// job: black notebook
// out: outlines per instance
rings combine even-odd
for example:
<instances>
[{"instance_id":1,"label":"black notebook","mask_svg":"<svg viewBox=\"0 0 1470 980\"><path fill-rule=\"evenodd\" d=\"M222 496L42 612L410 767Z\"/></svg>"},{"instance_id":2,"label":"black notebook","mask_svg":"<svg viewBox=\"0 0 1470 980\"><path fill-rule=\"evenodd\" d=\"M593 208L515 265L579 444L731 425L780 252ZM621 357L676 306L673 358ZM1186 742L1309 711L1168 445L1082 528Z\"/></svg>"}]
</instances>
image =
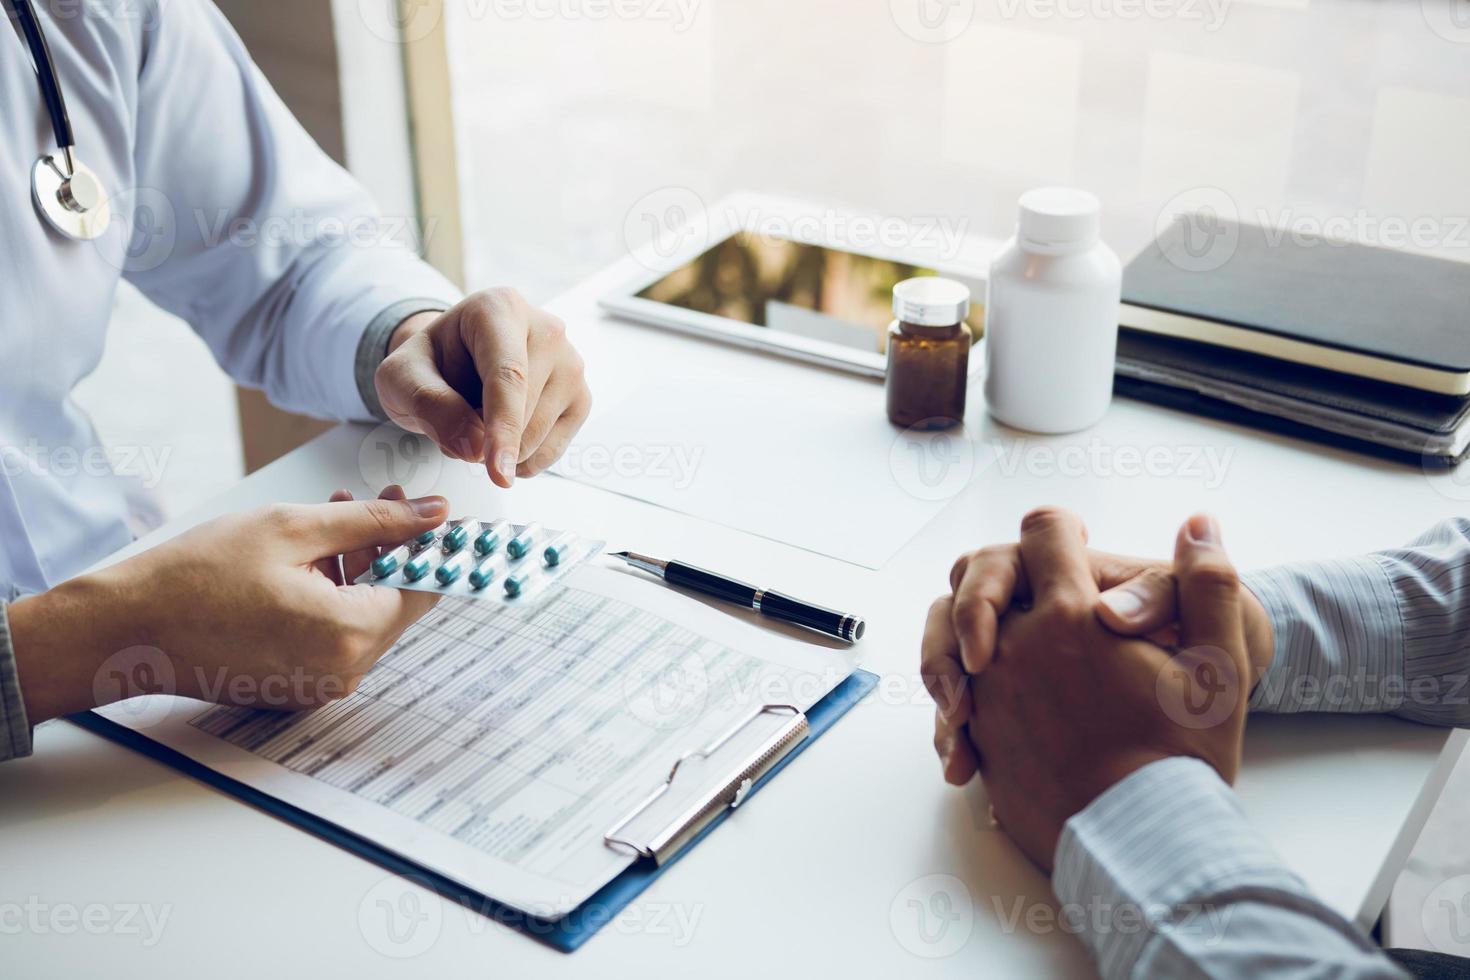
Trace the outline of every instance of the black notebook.
<instances>
[{"instance_id":1,"label":"black notebook","mask_svg":"<svg viewBox=\"0 0 1470 980\"><path fill-rule=\"evenodd\" d=\"M1129 264L1124 272L1122 327L1143 333L1193 342L1440 395L1470 395L1470 264L1192 215L1179 219Z\"/></svg>"}]
</instances>

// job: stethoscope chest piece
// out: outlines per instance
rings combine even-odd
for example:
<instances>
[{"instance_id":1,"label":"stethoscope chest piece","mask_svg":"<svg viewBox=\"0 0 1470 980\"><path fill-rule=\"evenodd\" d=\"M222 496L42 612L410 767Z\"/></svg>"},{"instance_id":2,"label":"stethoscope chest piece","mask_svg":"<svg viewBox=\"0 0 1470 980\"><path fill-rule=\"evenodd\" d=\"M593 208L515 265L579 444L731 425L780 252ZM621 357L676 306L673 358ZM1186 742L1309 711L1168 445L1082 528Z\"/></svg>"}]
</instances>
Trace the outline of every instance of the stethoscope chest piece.
<instances>
[{"instance_id":1,"label":"stethoscope chest piece","mask_svg":"<svg viewBox=\"0 0 1470 980\"><path fill-rule=\"evenodd\" d=\"M33 196L36 206L49 225L64 236L77 240L95 240L105 233L111 221L111 209L101 182L95 173L72 156L68 162L66 154L59 158L49 155L41 157L33 167Z\"/></svg>"}]
</instances>

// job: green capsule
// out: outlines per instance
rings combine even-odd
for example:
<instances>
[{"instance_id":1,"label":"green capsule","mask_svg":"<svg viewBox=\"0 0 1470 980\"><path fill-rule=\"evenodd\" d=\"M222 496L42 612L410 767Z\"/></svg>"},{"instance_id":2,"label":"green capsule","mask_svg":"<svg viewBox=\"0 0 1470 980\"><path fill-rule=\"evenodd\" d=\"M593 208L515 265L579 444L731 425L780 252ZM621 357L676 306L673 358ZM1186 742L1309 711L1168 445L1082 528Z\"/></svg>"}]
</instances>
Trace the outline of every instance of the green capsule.
<instances>
[{"instance_id":1,"label":"green capsule","mask_svg":"<svg viewBox=\"0 0 1470 980\"><path fill-rule=\"evenodd\" d=\"M527 572L517 572L508 576L504 583L504 589L508 596L515 597L521 595L530 581L531 575Z\"/></svg>"},{"instance_id":2,"label":"green capsule","mask_svg":"<svg viewBox=\"0 0 1470 980\"><path fill-rule=\"evenodd\" d=\"M525 526L507 545L507 552L513 559L520 559L529 554L535 543L536 534L542 529L538 523L533 523Z\"/></svg>"},{"instance_id":3,"label":"green capsule","mask_svg":"<svg viewBox=\"0 0 1470 980\"><path fill-rule=\"evenodd\" d=\"M479 525L477 521L463 520L448 531L445 535L443 541L443 550L447 553L459 552L469 541L471 532L478 529Z\"/></svg>"},{"instance_id":4,"label":"green capsule","mask_svg":"<svg viewBox=\"0 0 1470 980\"><path fill-rule=\"evenodd\" d=\"M491 555L499 545L502 538L499 528L493 526L483 531L474 541L474 550L481 555Z\"/></svg>"},{"instance_id":5,"label":"green capsule","mask_svg":"<svg viewBox=\"0 0 1470 980\"><path fill-rule=\"evenodd\" d=\"M575 539L571 532L564 532L559 535L545 548L543 555L546 565L553 567L559 566L567 555Z\"/></svg>"},{"instance_id":6,"label":"green capsule","mask_svg":"<svg viewBox=\"0 0 1470 980\"><path fill-rule=\"evenodd\" d=\"M485 589L494 579L497 571L498 559L489 559L476 566L469 576L469 584L476 590Z\"/></svg>"},{"instance_id":7,"label":"green capsule","mask_svg":"<svg viewBox=\"0 0 1470 980\"><path fill-rule=\"evenodd\" d=\"M404 566L403 575L408 582L416 582L427 576L430 566L429 557L421 555L411 560Z\"/></svg>"},{"instance_id":8,"label":"green capsule","mask_svg":"<svg viewBox=\"0 0 1470 980\"><path fill-rule=\"evenodd\" d=\"M440 585L447 586L453 584L461 575L469 562L468 555L461 553L445 560L436 570L436 578Z\"/></svg>"},{"instance_id":9,"label":"green capsule","mask_svg":"<svg viewBox=\"0 0 1470 980\"><path fill-rule=\"evenodd\" d=\"M403 560L411 554L410 546L404 545L380 556L373 563L371 568L374 578L381 579L389 577L399 568Z\"/></svg>"},{"instance_id":10,"label":"green capsule","mask_svg":"<svg viewBox=\"0 0 1470 980\"><path fill-rule=\"evenodd\" d=\"M426 546L432 543L442 528L442 524L440 527L426 531L421 534L414 539L414 543L420 547Z\"/></svg>"}]
</instances>

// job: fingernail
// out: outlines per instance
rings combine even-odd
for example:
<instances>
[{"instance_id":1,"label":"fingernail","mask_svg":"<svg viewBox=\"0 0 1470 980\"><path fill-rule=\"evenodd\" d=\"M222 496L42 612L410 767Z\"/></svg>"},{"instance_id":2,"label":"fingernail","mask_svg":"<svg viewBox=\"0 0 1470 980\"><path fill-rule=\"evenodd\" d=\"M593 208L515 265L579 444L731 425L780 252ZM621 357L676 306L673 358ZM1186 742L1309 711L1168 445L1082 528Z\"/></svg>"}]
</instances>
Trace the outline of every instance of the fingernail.
<instances>
[{"instance_id":1,"label":"fingernail","mask_svg":"<svg viewBox=\"0 0 1470 980\"><path fill-rule=\"evenodd\" d=\"M469 436L462 436L454 442L454 452L461 460L470 461L476 459L476 455L473 442Z\"/></svg>"},{"instance_id":2,"label":"fingernail","mask_svg":"<svg viewBox=\"0 0 1470 980\"><path fill-rule=\"evenodd\" d=\"M1115 589L1101 595L1100 601L1110 609L1115 615L1124 620L1131 620L1137 617L1142 611L1144 607L1143 600L1136 594L1130 591L1122 589Z\"/></svg>"},{"instance_id":3,"label":"fingernail","mask_svg":"<svg viewBox=\"0 0 1470 980\"><path fill-rule=\"evenodd\" d=\"M1207 514L1196 514L1189 519L1187 526L1189 536L1195 543L1212 545L1220 543L1220 533L1218 524L1214 518Z\"/></svg>"},{"instance_id":4,"label":"fingernail","mask_svg":"<svg viewBox=\"0 0 1470 980\"><path fill-rule=\"evenodd\" d=\"M501 476L508 481L514 479L517 463L516 454L509 451L503 451L496 456L496 467Z\"/></svg>"},{"instance_id":5,"label":"fingernail","mask_svg":"<svg viewBox=\"0 0 1470 980\"><path fill-rule=\"evenodd\" d=\"M408 502L415 515L421 518L439 518L446 509L446 501L438 497L418 498Z\"/></svg>"}]
</instances>

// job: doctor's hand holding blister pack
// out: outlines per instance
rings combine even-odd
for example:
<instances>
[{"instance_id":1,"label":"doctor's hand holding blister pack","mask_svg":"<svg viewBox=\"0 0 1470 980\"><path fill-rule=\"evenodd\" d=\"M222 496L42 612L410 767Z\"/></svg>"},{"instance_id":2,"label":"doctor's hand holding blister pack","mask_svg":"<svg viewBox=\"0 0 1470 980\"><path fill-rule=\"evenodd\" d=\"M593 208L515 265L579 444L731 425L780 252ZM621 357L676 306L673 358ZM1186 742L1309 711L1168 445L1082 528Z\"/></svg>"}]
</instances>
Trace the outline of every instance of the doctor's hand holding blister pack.
<instances>
[{"instance_id":1,"label":"doctor's hand holding blister pack","mask_svg":"<svg viewBox=\"0 0 1470 980\"><path fill-rule=\"evenodd\" d=\"M346 696L403 631L436 604L434 594L350 584L378 557L381 547L438 526L447 517L447 502L438 496L405 501L401 487L389 487L377 501L355 501L341 490L325 505L275 505L215 519L124 562L70 580L9 607L10 632L27 715L32 725L122 696L163 693L278 710L309 709Z\"/></svg>"},{"instance_id":2,"label":"doctor's hand holding blister pack","mask_svg":"<svg viewBox=\"0 0 1470 980\"><path fill-rule=\"evenodd\" d=\"M0 295L0 452L43 446L49 459L106 457L94 427L70 393L100 360L120 280L190 324L233 378L290 411L337 420L390 420L429 437L452 457L479 462L497 486L541 472L561 454L591 409L581 361L561 322L505 288L467 297L388 231L369 195L310 139L265 81L223 16L208 2L145 4L147 16L123 16L110 7L41 0L0 0L14 30L0 29L0 130L30 165L0 168L0 186L8 200L32 203L0 212L9 283L25 284ZM164 658L131 675L172 674L177 692L223 702L296 709L343 695L434 597L347 584L368 553L444 522L443 500L346 501L276 508L217 520L101 573L81 573L134 539L139 523L135 488L111 473L8 464L0 473L0 760L29 753L35 723L119 695L102 682L110 657Z\"/></svg>"}]
</instances>

